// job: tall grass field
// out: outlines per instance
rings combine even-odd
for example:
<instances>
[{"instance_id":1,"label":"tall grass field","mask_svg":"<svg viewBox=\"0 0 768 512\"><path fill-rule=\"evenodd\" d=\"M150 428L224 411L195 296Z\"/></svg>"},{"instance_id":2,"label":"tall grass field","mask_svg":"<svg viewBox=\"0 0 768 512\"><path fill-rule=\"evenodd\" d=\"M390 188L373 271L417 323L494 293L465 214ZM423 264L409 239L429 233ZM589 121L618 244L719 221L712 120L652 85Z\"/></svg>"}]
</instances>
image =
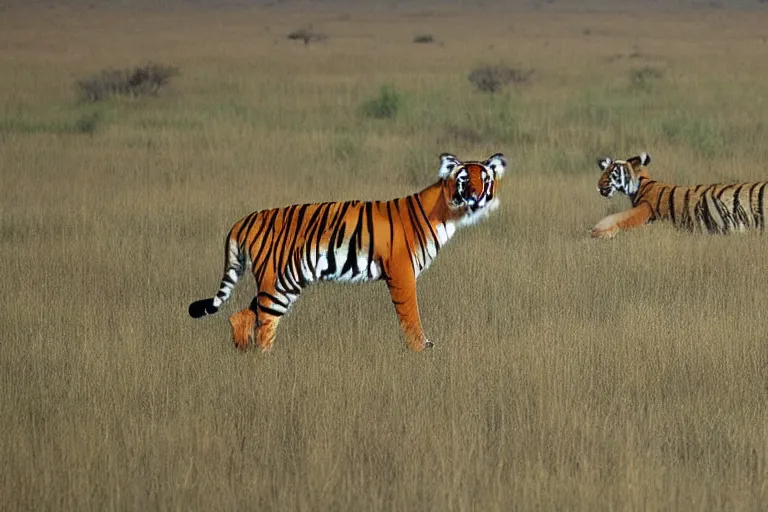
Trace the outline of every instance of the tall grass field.
<instances>
[{"instance_id":1,"label":"tall grass field","mask_svg":"<svg viewBox=\"0 0 768 512\"><path fill-rule=\"evenodd\" d=\"M47 5L16 2L0 11L0 509L11 510L272 510L278 511L745 510L768 510L768 237L758 232L732 237L691 235L659 223L621 233L611 241L589 239L590 228L605 216L629 207L626 197L603 199L596 191L599 157L625 158L647 150L655 179L682 184L768 180L768 11L756 1L751 11L710 7L567 9L551 1L503 7L283 3L217 8L194 3L149 7L75 2ZM435 182L442 151L473 160L503 151L510 165L498 192L502 205L486 222L459 232L419 282L420 313L433 349L419 354L408 352L385 284L310 287L280 325L272 352L236 351L227 316L248 305L256 289L248 275L220 314L195 321L186 314L189 302L215 294L222 273L224 236L235 221L251 211L299 203L352 199L388 199L416 192ZM87 98L83 81L115 79L150 63L173 72L158 86Z\"/></svg>"}]
</instances>

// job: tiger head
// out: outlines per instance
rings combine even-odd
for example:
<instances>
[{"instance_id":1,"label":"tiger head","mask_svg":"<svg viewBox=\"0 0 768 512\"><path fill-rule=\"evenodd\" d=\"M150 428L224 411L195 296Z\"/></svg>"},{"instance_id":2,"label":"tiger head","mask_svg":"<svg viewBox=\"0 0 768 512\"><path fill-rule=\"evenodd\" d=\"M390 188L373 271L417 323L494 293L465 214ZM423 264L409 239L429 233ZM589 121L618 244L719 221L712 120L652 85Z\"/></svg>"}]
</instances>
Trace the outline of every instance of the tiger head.
<instances>
[{"instance_id":1,"label":"tiger head","mask_svg":"<svg viewBox=\"0 0 768 512\"><path fill-rule=\"evenodd\" d=\"M442 181L443 195L450 209L462 224L471 224L484 217L499 206L499 201L497 197L498 181L504 174L506 167L506 159L502 154L496 153L483 162L479 161L472 161L462 162L453 155L445 153L440 156L441 164L438 175Z\"/></svg>"},{"instance_id":2,"label":"tiger head","mask_svg":"<svg viewBox=\"0 0 768 512\"><path fill-rule=\"evenodd\" d=\"M648 165L651 160L649 154L644 152L637 156L634 156L626 160L613 160L609 157L597 160L599 166L603 172L598 181L597 191L604 197L611 197L616 191L632 196L636 193L639 187L639 178L641 173L648 174L643 169L641 172L640 168Z\"/></svg>"}]
</instances>

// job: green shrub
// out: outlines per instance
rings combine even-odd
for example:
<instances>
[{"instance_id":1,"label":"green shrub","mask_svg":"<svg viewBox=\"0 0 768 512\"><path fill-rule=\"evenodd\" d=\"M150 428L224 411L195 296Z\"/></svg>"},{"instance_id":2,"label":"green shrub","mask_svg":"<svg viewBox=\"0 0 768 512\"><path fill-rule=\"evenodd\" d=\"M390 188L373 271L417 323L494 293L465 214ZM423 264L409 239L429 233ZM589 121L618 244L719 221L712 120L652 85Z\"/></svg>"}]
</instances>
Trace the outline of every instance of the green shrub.
<instances>
[{"instance_id":1,"label":"green shrub","mask_svg":"<svg viewBox=\"0 0 768 512\"><path fill-rule=\"evenodd\" d=\"M367 101L362 106L362 111L365 116L378 119L387 118L394 118L402 104L402 99L399 93L390 85L382 85L378 97Z\"/></svg>"},{"instance_id":2,"label":"green shrub","mask_svg":"<svg viewBox=\"0 0 768 512\"><path fill-rule=\"evenodd\" d=\"M434 42L434 37L430 34L419 34L421 35L416 35L413 40L414 43L422 43L420 44L430 43Z\"/></svg>"},{"instance_id":3,"label":"green shrub","mask_svg":"<svg viewBox=\"0 0 768 512\"><path fill-rule=\"evenodd\" d=\"M664 73L660 70L649 66L631 70L629 78L631 86L636 89L647 90L651 88L654 82L662 78Z\"/></svg>"}]
</instances>

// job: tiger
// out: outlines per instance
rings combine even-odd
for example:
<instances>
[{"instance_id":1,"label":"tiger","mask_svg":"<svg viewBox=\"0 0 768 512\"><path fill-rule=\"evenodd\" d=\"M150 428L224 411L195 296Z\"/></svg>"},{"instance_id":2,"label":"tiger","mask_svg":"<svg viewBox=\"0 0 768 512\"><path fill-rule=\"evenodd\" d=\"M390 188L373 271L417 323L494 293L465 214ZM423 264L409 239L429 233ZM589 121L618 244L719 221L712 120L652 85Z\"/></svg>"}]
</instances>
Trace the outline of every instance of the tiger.
<instances>
[{"instance_id":1,"label":"tiger","mask_svg":"<svg viewBox=\"0 0 768 512\"><path fill-rule=\"evenodd\" d=\"M626 194L631 199L632 209L604 217L592 228L591 237L611 238L621 231L659 220L669 221L677 228L695 233L728 234L754 229L764 231L766 214L764 198L767 182L698 185L690 187L657 182L651 178L646 167L651 163L650 155L644 152L625 160L613 160L609 157L598 159L598 165L603 172L598 181L598 191L604 197L610 197L617 191Z\"/></svg>"},{"instance_id":2,"label":"tiger","mask_svg":"<svg viewBox=\"0 0 768 512\"><path fill-rule=\"evenodd\" d=\"M499 207L498 184L508 165L502 153L493 154L484 161L461 161L452 154L445 153L440 156L437 182L414 194L386 201L351 201L302 204L252 212L236 222L225 237L225 265L218 292L214 297L195 301L189 305L188 312L193 319L215 314L230 297L235 286L249 266L255 279L258 291L248 307L231 315L230 320L234 345L244 352L252 341L265 353L273 346L279 321L297 300L302 290L313 283L325 281L350 282L366 282L383 280L386 284L409 349L418 352L435 345L425 337L417 303L416 280L430 265L459 228L475 224Z\"/></svg>"}]
</instances>

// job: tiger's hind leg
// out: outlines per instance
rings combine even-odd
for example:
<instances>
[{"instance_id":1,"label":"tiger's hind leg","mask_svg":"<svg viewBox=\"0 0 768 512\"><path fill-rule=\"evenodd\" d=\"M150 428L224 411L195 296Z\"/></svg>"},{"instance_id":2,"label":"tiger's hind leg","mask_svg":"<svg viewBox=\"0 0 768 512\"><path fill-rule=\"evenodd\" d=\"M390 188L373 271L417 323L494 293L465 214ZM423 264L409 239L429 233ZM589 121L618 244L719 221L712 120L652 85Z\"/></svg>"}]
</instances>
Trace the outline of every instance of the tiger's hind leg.
<instances>
[{"instance_id":1,"label":"tiger's hind leg","mask_svg":"<svg viewBox=\"0 0 768 512\"><path fill-rule=\"evenodd\" d=\"M276 331L280 320L280 316L274 316L270 314L259 312L258 317L258 324L256 338L256 342L261 351L266 353L272 348L276 335Z\"/></svg>"},{"instance_id":2,"label":"tiger's hind leg","mask_svg":"<svg viewBox=\"0 0 768 512\"><path fill-rule=\"evenodd\" d=\"M247 349L250 342L253 339L256 326L257 316L255 312L249 307L231 315L230 322L232 329L232 336L236 348L243 351Z\"/></svg>"},{"instance_id":3,"label":"tiger's hind leg","mask_svg":"<svg viewBox=\"0 0 768 512\"><path fill-rule=\"evenodd\" d=\"M251 303L250 309L256 316L256 345L264 352L269 351L274 343L279 322L283 315L288 312L293 303L297 300L300 292L299 287L292 287L290 291L285 290L277 285L270 286L262 282L259 287L260 291ZM287 280L283 280L287 285Z\"/></svg>"},{"instance_id":4,"label":"tiger's hind leg","mask_svg":"<svg viewBox=\"0 0 768 512\"><path fill-rule=\"evenodd\" d=\"M254 333L256 344L263 352L269 351L273 345L276 334L277 326L282 315L273 311L267 312L258 306L258 298L256 298L249 307L230 316L230 323L232 327L232 334L234 343L237 348L244 351L254 339Z\"/></svg>"}]
</instances>

